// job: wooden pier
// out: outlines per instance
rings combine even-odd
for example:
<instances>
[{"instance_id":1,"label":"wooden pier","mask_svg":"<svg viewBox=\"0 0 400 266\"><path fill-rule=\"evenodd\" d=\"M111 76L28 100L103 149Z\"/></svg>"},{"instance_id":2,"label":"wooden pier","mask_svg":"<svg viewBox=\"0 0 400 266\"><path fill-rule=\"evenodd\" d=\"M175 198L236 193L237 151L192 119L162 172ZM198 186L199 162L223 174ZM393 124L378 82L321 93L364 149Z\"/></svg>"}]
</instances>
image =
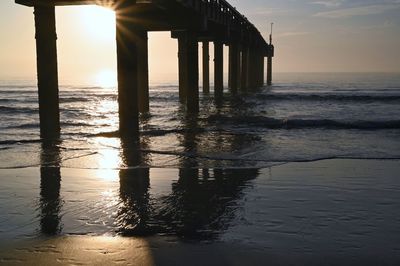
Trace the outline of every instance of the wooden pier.
<instances>
[{"instance_id":1,"label":"wooden pier","mask_svg":"<svg viewBox=\"0 0 400 266\"><path fill-rule=\"evenodd\" d=\"M214 42L214 89L215 97L223 97L223 45L229 46L229 87L232 93L236 93L238 89L245 90L259 87L264 84L264 58L268 56L267 73L267 82L270 86L272 79L272 59L274 51L273 45L266 42L256 27L225 0L15 0L16 3L33 7L35 16L40 123L41 138L54 138L60 135L58 83L55 14L55 6L72 5L102 5L113 8L116 13L116 28L119 114L119 131L121 136L131 136L139 134L139 112L149 112L148 49L148 31L170 31L172 38L178 39L179 75L179 92L180 102L186 106L187 113L195 113L199 111L199 72L198 43L202 42L203 56L203 93L209 93L209 43Z\"/></svg>"}]
</instances>

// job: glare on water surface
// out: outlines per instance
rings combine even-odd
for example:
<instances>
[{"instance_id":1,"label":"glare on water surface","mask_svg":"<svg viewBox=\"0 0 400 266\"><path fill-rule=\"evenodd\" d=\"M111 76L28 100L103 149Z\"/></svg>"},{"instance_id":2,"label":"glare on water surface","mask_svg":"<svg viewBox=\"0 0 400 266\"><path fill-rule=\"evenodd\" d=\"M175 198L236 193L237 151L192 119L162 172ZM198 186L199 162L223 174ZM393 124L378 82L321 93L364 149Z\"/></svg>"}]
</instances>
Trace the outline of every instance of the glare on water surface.
<instances>
[{"instance_id":1,"label":"glare on water surface","mask_svg":"<svg viewBox=\"0 0 400 266\"><path fill-rule=\"evenodd\" d=\"M98 177L107 181L114 181L118 180L118 173L117 169L121 166L121 160L119 148L120 144L118 139L98 138L96 141L99 147L105 147L104 149L100 149L99 153L101 155L98 160L99 169L96 171Z\"/></svg>"}]
</instances>

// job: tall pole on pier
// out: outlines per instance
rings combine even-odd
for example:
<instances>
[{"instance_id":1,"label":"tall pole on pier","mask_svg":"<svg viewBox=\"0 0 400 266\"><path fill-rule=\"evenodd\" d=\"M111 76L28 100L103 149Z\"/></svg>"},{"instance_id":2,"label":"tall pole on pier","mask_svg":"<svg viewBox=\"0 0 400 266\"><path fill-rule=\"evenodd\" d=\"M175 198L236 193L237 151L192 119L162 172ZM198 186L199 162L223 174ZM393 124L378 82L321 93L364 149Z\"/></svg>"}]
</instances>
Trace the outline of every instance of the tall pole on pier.
<instances>
[{"instance_id":1,"label":"tall pole on pier","mask_svg":"<svg viewBox=\"0 0 400 266\"><path fill-rule=\"evenodd\" d=\"M274 55L274 47L272 43L272 42L273 24L275 23L271 23L271 29L269 37L268 55L267 60L267 85L272 85L272 58Z\"/></svg>"}]
</instances>

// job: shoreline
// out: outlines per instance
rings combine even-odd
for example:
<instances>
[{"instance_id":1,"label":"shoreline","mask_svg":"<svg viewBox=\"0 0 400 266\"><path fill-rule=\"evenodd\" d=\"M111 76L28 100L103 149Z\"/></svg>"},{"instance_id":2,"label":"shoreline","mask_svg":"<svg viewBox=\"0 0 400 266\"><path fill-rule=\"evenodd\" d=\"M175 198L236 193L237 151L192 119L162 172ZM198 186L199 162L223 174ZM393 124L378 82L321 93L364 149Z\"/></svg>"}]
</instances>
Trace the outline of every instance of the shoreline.
<instances>
[{"instance_id":1,"label":"shoreline","mask_svg":"<svg viewBox=\"0 0 400 266\"><path fill-rule=\"evenodd\" d=\"M206 167L202 166L190 167L178 167L166 165L167 166L127 166L114 168L104 167L91 167L93 168L88 167L61 165L55 165L49 164L44 167L56 167L61 169L80 170L109 170L113 171L135 169L199 169L197 170L206 169L218 169L222 170L227 169L267 169L280 166L301 163L314 163L328 161L389 161L400 162L400 157L390 157L386 158L372 157L368 158L352 157L340 157L334 156L332 157L325 157L321 158L311 159L284 161L274 161L260 160L254 162L264 162L269 164L264 165L237 167L230 166L224 167ZM36 169L42 167L42 164L39 162L31 165L27 165L4 167L0 167L0 171L7 170ZM80 159L80 156L75 158L75 157L69 158L66 160L71 160ZM207 156L201 157L199 158L208 158ZM4 148L5 151L9 148ZM246 159L241 161L246 162ZM88 156L94 155L93 153Z\"/></svg>"}]
</instances>

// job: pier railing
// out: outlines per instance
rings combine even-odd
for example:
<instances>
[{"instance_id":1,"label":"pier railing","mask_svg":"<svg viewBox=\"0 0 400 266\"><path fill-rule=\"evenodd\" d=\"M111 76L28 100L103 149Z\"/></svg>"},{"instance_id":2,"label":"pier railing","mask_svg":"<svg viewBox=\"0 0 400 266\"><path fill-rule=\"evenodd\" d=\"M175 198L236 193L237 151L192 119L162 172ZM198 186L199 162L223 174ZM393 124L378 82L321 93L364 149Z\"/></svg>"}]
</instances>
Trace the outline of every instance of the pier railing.
<instances>
[{"instance_id":1,"label":"pier railing","mask_svg":"<svg viewBox=\"0 0 400 266\"><path fill-rule=\"evenodd\" d=\"M261 41L267 46L268 45L262 37L261 34L253 24L242 14L234 7L225 0L176 0L184 5L184 6L192 9L204 16L209 20L225 26L231 29L235 29L241 31L246 31L250 34L258 35L257 38Z\"/></svg>"}]
</instances>

